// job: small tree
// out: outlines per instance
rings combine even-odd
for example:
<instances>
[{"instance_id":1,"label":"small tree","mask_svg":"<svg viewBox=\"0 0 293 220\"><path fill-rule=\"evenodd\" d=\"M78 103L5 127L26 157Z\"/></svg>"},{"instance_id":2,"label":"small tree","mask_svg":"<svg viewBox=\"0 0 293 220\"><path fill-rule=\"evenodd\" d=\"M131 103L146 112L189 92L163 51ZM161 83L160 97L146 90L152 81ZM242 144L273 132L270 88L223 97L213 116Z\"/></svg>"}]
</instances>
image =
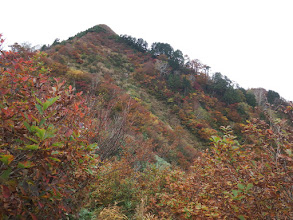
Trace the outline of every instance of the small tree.
<instances>
[{"instance_id":1,"label":"small tree","mask_svg":"<svg viewBox=\"0 0 293 220\"><path fill-rule=\"evenodd\" d=\"M174 50L171 45L166 43L162 43L156 42L157 43L153 43L151 47L151 52L154 56L158 56L162 54L166 55L169 58L171 58L174 52Z\"/></svg>"},{"instance_id":2,"label":"small tree","mask_svg":"<svg viewBox=\"0 0 293 220\"><path fill-rule=\"evenodd\" d=\"M233 88L228 88L225 92L223 98L224 101L228 104L232 104L241 102L241 100L240 91Z\"/></svg>"},{"instance_id":3,"label":"small tree","mask_svg":"<svg viewBox=\"0 0 293 220\"><path fill-rule=\"evenodd\" d=\"M274 104L279 98L280 100L280 96L279 93L275 92L276 91L269 90L267 94L267 99L270 104Z\"/></svg>"},{"instance_id":4,"label":"small tree","mask_svg":"<svg viewBox=\"0 0 293 220\"><path fill-rule=\"evenodd\" d=\"M245 94L246 100L246 101L250 106L255 107L257 104L255 96L252 92L248 92Z\"/></svg>"}]
</instances>

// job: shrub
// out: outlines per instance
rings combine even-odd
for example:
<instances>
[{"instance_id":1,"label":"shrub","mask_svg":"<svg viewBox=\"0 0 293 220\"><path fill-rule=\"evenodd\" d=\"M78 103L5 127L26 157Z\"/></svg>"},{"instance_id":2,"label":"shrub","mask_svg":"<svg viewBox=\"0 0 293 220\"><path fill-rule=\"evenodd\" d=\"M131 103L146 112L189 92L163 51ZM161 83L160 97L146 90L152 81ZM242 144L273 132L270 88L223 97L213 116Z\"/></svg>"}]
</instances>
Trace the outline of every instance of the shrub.
<instances>
[{"instance_id":1,"label":"shrub","mask_svg":"<svg viewBox=\"0 0 293 220\"><path fill-rule=\"evenodd\" d=\"M8 52L3 52L0 61L6 67L0 76L0 89L1 93L0 100L0 146L0 219L19 219L57 219L68 213L76 213L86 198L89 182L93 180L94 158L93 152L95 145L88 142L87 124L91 121L86 118L88 110L80 93L75 95L71 86L65 88L64 83L57 79L51 81L46 74L47 70L41 62L42 54L37 54L31 59L25 60L16 53Z\"/></svg>"},{"instance_id":2,"label":"shrub","mask_svg":"<svg viewBox=\"0 0 293 220\"><path fill-rule=\"evenodd\" d=\"M293 215L292 204L292 168L293 164L292 155L292 132L286 128L280 131L280 127L284 127L284 123L276 123L270 128L266 123L255 120L253 123L249 123L243 129L247 135L250 144L242 145L237 141L228 127L223 129L225 134L222 138L217 136L212 136L213 146L210 151L205 152L196 160L192 169L189 173L185 173L178 171L169 172L166 178L166 183L163 190L150 198L150 202L149 210L158 215L159 219L172 217L175 219L292 219Z\"/></svg>"}]
</instances>

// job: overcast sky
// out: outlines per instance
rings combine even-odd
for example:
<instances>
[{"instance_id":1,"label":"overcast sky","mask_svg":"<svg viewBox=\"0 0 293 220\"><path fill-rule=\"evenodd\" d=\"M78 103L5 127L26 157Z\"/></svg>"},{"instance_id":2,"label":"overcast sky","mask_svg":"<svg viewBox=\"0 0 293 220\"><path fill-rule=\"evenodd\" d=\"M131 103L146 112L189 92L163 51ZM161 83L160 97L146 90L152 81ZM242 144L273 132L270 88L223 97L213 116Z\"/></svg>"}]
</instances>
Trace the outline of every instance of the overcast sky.
<instances>
[{"instance_id":1,"label":"overcast sky","mask_svg":"<svg viewBox=\"0 0 293 220\"><path fill-rule=\"evenodd\" d=\"M211 66L211 72L220 72L246 89L261 87L275 91L288 100L293 100L293 0L182 0L178 1L168 0L150 0L146 1L130 0L85 0L81 1L69 0L7 0L0 3L1 10L0 31L6 40L6 46L15 43L29 42L34 45L52 44L56 38L64 40L97 24L106 24L118 34L127 34L137 38L142 38L149 43L158 42L168 43L175 49L179 49L193 59L198 59L203 63Z\"/></svg>"}]
</instances>

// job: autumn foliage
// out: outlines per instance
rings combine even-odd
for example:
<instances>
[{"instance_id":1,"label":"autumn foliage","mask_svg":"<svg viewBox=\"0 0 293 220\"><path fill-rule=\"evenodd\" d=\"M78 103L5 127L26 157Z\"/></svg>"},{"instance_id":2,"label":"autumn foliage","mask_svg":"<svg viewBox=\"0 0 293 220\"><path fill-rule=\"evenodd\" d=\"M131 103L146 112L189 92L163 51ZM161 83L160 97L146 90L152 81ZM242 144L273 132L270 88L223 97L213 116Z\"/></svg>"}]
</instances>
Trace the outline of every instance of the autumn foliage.
<instances>
[{"instance_id":1,"label":"autumn foliage","mask_svg":"<svg viewBox=\"0 0 293 220\"><path fill-rule=\"evenodd\" d=\"M55 41L52 46L43 48L46 53L33 51L15 43L12 51L1 51L0 62L0 219L284 219L293 219L293 156L292 103L286 103L272 91L268 93L267 101L265 92L258 96L256 90L247 91L219 73L209 76L209 66L183 56L181 51L173 49L169 44L156 43L149 50L146 41L128 36L117 36L107 25L93 27L63 42ZM0 49L3 41L0 35Z\"/></svg>"},{"instance_id":2,"label":"autumn foliage","mask_svg":"<svg viewBox=\"0 0 293 220\"><path fill-rule=\"evenodd\" d=\"M88 183L93 179L92 175L95 169L95 157L92 153L97 145L88 143L87 125L91 122L87 120L88 109L85 105L80 93L75 95L72 86L67 87L59 79L49 79L48 71L41 63L42 53L36 53L32 59L23 59L18 53L8 52L3 52L1 58L1 77L0 83L1 101L1 122L0 129L1 135L0 164L0 180L1 184L0 203L1 218L11 218L34 219L41 218L46 219L60 217L67 213L75 212L87 196Z\"/></svg>"},{"instance_id":3,"label":"autumn foliage","mask_svg":"<svg viewBox=\"0 0 293 220\"><path fill-rule=\"evenodd\" d=\"M171 216L176 219L203 219L207 218L228 219L265 219L269 218L278 219L292 219L292 164L292 142L288 138L288 133L284 131L277 134L270 130L266 124L261 122L250 123L244 127L244 131L250 140L248 144L241 145L236 141L229 128L223 128L225 133L224 137L212 136L213 146L210 152L205 152L195 162L190 173L185 173L178 171L174 171L166 177L166 188L152 200L151 210L157 210L157 214L162 218ZM276 143L277 138L280 142Z\"/></svg>"}]
</instances>

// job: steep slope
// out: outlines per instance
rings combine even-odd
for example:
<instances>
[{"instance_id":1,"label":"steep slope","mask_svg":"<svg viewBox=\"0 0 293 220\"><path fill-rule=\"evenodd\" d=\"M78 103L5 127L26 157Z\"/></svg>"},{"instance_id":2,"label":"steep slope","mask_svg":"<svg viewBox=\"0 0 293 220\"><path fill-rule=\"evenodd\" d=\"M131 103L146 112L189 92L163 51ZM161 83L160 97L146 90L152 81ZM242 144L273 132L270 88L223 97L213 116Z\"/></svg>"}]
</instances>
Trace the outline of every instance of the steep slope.
<instances>
[{"instance_id":1,"label":"steep slope","mask_svg":"<svg viewBox=\"0 0 293 220\"><path fill-rule=\"evenodd\" d=\"M145 41L127 36L119 36L105 32L89 33L78 39L64 44L78 53L72 57L60 53L62 46L56 54L69 61L73 67L92 74L93 79L97 76L100 82L107 80L121 88L121 92L129 95L136 103L130 111L131 115L127 144L132 143L132 155L126 160L133 161L131 167L141 172L119 173L108 178L99 185L95 195L103 207L114 201L123 201L118 205L127 211L118 211L126 213L133 218L141 219L148 218L190 219L219 218L257 219L266 216L293 216L292 209L288 208L292 202L287 190L292 193L289 182L292 182L292 129L283 119L291 117L284 113L291 112L292 107L273 92L260 90L247 91L234 85L228 78L219 73L209 77L209 67L196 60L184 60L181 51L174 51L170 45L162 43L154 43L149 51ZM95 57L88 51L95 47ZM209 148L211 153L202 153L204 148ZM113 206L108 212L112 213L117 207ZM110 182L111 188L102 187ZM281 192L281 201L276 195ZM89 207L98 207L95 203ZM135 203L136 210L132 211ZM150 164L155 164L156 169ZM84 48L77 46L82 44Z\"/></svg>"},{"instance_id":2,"label":"steep slope","mask_svg":"<svg viewBox=\"0 0 293 220\"><path fill-rule=\"evenodd\" d=\"M192 161L191 156L195 154L190 152L190 148L194 146L199 145L196 138L180 125L180 122L176 115L171 113L164 101L156 99L152 94L146 92L145 88L141 87L133 77L136 68L138 68L146 62L152 60L151 55L141 53L141 52L136 53L132 48L120 42L116 35L112 35L113 32L101 31L99 29L98 33L94 32L90 32L84 35L80 38L75 38L57 45L46 51L54 61L58 61L58 70L61 65L67 64L68 69L64 68L64 72L58 74L65 76L72 81L77 88L85 90L90 90L94 83L100 85L105 81L111 81L111 83L117 85L133 98L142 109L156 121L159 121L161 127L156 132L152 124L142 123L140 128L143 133L158 142L171 146L173 142L172 140L163 140L167 138L161 135L161 129L168 130L173 133L176 129L181 131L181 136L186 138L179 138L184 142L182 151L188 161ZM160 157L166 158L168 162L172 162L167 155L160 154ZM189 149L188 151L191 155L185 152L184 146ZM177 134L173 134L173 139L176 139ZM55 62L52 67L57 64Z\"/></svg>"},{"instance_id":3,"label":"steep slope","mask_svg":"<svg viewBox=\"0 0 293 220\"><path fill-rule=\"evenodd\" d=\"M47 51L54 60L66 65L70 67L70 70L64 73L76 83L79 84L78 78L94 77L96 81L101 80L106 77L110 77L114 79L115 83L126 91L134 98L140 98L143 104L151 101L140 97L139 94L147 94L153 101L162 103L158 105L149 106L149 110L156 114L160 112L172 112L172 117L166 117L179 120L184 127L189 129L189 133L198 138L209 139L205 137L214 132L212 129L218 129L219 125L229 125L228 121L239 123L246 119L249 112L253 112L250 106L245 103L245 95L240 90L236 92L232 90L230 96L226 95L226 99L232 99L235 95L239 96L239 104L231 100L227 100L231 105L219 101L216 97L223 92L226 88L221 89L220 86L226 87L229 82L219 76L215 85L209 85L213 83L203 71L206 71L203 66L201 71L198 66L203 64L197 63L197 70L191 69L191 62L176 69L172 68L166 56L154 57L148 52L142 52L133 47L131 39L115 35L113 31L107 31L101 26L97 26L88 31L78 34L76 38L71 38L67 41L56 45ZM154 108L157 106L165 107L161 110ZM242 111L245 116L238 114ZM98 29L95 31L90 31L94 29ZM210 90L210 94L206 93Z\"/></svg>"},{"instance_id":4,"label":"steep slope","mask_svg":"<svg viewBox=\"0 0 293 220\"><path fill-rule=\"evenodd\" d=\"M164 125L164 129L179 129L182 134L182 141L196 149L208 147L210 136L221 133L221 126L232 126L240 141L242 137L241 130L246 121L254 117L269 120L263 112L269 105L274 104L272 111L277 110L275 118L286 117L281 113L284 109L275 106L287 106L286 102L276 95L270 98L271 102L267 103L266 94L272 94L264 91L262 96L265 101L259 101L259 94L254 90L247 91L241 87L237 87L226 77L220 73L216 73L210 78L208 74L210 67L201 63L197 60L184 60L181 50L174 51L169 44L155 42L149 50L147 44L143 39L136 39L126 35L120 37L106 25L97 25L63 42L53 45L46 51L54 61L57 61L58 72L63 64L64 73L58 73L70 79L78 89L88 90L95 85L107 80L121 88L142 106L147 111L154 116Z\"/></svg>"},{"instance_id":5,"label":"steep slope","mask_svg":"<svg viewBox=\"0 0 293 220\"><path fill-rule=\"evenodd\" d=\"M47 53L32 51L20 45L14 45L12 52L1 51L0 62L0 99L0 133L0 218L7 219L164 219L280 219L293 218L292 187L293 155L293 105L282 100L276 92L259 89L246 90L236 85L220 73L209 74L209 67L196 60L185 59L180 50L175 50L167 43L153 43L150 49L144 40L125 35L119 36L106 25L97 25L62 42L56 40L52 45L41 48Z\"/></svg>"}]
</instances>

